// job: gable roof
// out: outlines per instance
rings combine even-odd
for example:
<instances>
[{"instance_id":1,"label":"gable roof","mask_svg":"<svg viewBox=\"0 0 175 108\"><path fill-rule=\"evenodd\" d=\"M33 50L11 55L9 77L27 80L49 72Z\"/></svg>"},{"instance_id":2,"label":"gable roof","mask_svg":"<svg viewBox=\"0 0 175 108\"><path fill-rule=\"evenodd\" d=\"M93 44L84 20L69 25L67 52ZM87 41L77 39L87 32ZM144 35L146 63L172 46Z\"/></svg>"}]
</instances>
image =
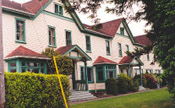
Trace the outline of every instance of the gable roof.
<instances>
[{"instance_id":1,"label":"gable roof","mask_svg":"<svg viewBox=\"0 0 175 108\"><path fill-rule=\"evenodd\" d=\"M114 37L123 19L124 18L119 18L121 19L117 19L103 23L100 23L100 24L102 28L95 30L92 28L96 26L95 25L89 26L91 25L83 24L84 25L86 29L88 29L98 32L105 34L111 37Z\"/></svg>"},{"instance_id":2,"label":"gable roof","mask_svg":"<svg viewBox=\"0 0 175 108\"><path fill-rule=\"evenodd\" d=\"M127 56L125 56L120 60L119 65L129 65L134 59L138 61L136 62L139 62L139 64L144 65L144 64L139 58L135 57Z\"/></svg>"},{"instance_id":3,"label":"gable roof","mask_svg":"<svg viewBox=\"0 0 175 108\"><path fill-rule=\"evenodd\" d=\"M104 64L117 64L117 63L113 61L108 59L101 56L97 56L99 57L94 61L93 65Z\"/></svg>"},{"instance_id":4,"label":"gable roof","mask_svg":"<svg viewBox=\"0 0 175 108\"><path fill-rule=\"evenodd\" d=\"M51 59L47 57L36 52L22 46L20 46L14 50L8 55L7 54L6 59L13 58L30 58L45 59Z\"/></svg>"},{"instance_id":5,"label":"gable roof","mask_svg":"<svg viewBox=\"0 0 175 108\"><path fill-rule=\"evenodd\" d=\"M137 36L134 37L137 43L142 44L140 45L148 46L152 44L151 40L148 38L146 34L145 35L141 35Z\"/></svg>"},{"instance_id":6,"label":"gable roof","mask_svg":"<svg viewBox=\"0 0 175 108\"><path fill-rule=\"evenodd\" d=\"M64 56L65 55L69 54L69 52L76 50L78 52L79 52L80 55L85 56L83 57L87 60L91 60L91 57L86 54L78 45L73 45L69 46L63 46L59 48L56 50L54 51L57 52L62 55Z\"/></svg>"}]
</instances>

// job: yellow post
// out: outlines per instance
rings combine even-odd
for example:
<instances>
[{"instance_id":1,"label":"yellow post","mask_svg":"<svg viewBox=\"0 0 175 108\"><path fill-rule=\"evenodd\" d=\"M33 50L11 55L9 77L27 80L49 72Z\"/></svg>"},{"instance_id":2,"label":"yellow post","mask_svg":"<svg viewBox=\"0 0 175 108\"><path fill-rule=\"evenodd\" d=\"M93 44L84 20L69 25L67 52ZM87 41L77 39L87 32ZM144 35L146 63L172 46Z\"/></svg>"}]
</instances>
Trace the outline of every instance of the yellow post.
<instances>
[{"instance_id":1,"label":"yellow post","mask_svg":"<svg viewBox=\"0 0 175 108\"><path fill-rule=\"evenodd\" d=\"M66 108L68 108L67 102L65 96L63 88L60 77L57 65L55 57L53 55L53 58L56 70L58 78L60 85L62 94L65 104Z\"/></svg>"}]
</instances>

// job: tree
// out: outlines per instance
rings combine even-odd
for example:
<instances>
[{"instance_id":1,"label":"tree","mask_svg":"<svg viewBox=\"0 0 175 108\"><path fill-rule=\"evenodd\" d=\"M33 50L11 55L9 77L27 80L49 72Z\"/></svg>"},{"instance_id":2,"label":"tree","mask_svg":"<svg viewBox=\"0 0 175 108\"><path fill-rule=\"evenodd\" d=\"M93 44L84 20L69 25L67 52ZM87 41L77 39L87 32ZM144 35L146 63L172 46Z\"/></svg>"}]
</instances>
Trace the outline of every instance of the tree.
<instances>
[{"instance_id":1,"label":"tree","mask_svg":"<svg viewBox=\"0 0 175 108\"><path fill-rule=\"evenodd\" d=\"M174 105L175 103L175 41L175 20L174 22L175 16L175 0L77 0L72 2L73 6L72 7L66 6L65 6L68 12L70 12L73 10L77 10L80 12L86 13L90 12L91 13L90 17L92 18L96 18L97 14L97 10L101 7L101 4L105 2L108 3L112 3L114 4L112 8L107 7L106 10L107 12L111 12L118 15L122 13L126 13L132 8L133 4L143 3L142 4L139 10L136 14L132 14L132 12L130 12L128 18L132 19L137 21L143 19L148 21L147 25L151 24L152 26L151 30L146 32L148 37L152 42L152 46L146 47L130 53L133 56L138 56L153 50L155 58L155 60L159 62L160 66L163 68L166 79L168 84L169 92L173 94L174 96ZM81 4L83 4L86 6L81 7ZM62 0L63 4L66 0ZM99 22L97 18L95 22Z\"/></svg>"},{"instance_id":2,"label":"tree","mask_svg":"<svg viewBox=\"0 0 175 108\"><path fill-rule=\"evenodd\" d=\"M48 67L49 71L48 69L48 74L56 74L55 63L54 65L53 56L57 57L56 58L56 60L60 75L61 74L68 75L72 74L73 70L73 65L72 61L68 56L64 56L60 55L56 52L55 52L53 48L46 48L45 51L42 52L42 54L52 59L49 61L48 62Z\"/></svg>"}]
</instances>

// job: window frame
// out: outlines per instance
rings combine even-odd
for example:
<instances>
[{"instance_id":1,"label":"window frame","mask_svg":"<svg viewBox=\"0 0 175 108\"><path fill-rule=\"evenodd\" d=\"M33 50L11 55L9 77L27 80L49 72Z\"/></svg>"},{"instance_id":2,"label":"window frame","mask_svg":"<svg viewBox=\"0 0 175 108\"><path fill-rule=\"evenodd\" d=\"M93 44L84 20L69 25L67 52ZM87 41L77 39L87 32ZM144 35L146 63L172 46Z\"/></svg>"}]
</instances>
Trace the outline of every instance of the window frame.
<instances>
[{"instance_id":1,"label":"window frame","mask_svg":"<svg viewBox=\"0 0 175 108\"><path fill-rule=\"evenodd\" d=\"M25 68L25 72L29 71L27 70L30 69L38 69L40 74L41 73L47 74L47 63L43 61L45 61L46 60L41 60L35 59L37 60L31 59L15 59L13 60L7 60L8 64L8 71L9 73L11 69L16 69L16 72L21 73L23 73L22 68ZM29 62L33 62L38 63L40 64L36 67L33 67L27 66L28 61ZM11 67L10 64L12 63L16 63L16 66L15 67ZM22 62L26 63L25 64L25 66L22 66ZM43 63L43 66L41 66L41 63ZM40 71L43 69L43 72Z\"/></svg>"},{"instance_id":2,"label":"window frame","mask_svg":"<svg viewBox=\"0 0 175 108\"><path fill-rule=\"evenodd\" d=\"M110 76L106 74L109 74L110 71L113 71L113 78L117 78L117 69L116 65L108 64L104 64L102 65L97 65L96 68L96 82L99 83L103 83L107 80L107 76ZM98 75L101 70L103 75L103 80L99 80L98 78ZM107 69L108 66L111 66L115 68L113 69ZM100 67L103 68L99 70L98 68Z\"/></svg>"},{"instance_id":3,"label":"window frame","mask_svg":"<svg viewBox=\"0 0 175 108\"><path fill-rule=\"evenodd\" d=\"M26 34L25 25L26 27L25 20L24 19L16 18L15 19L15 29L16 27L15 32L16 37L15 40L16 43L21 43L26 44ZM17 40L17 21L23 22L23 40Z\"/></svg>"},{"instance_id":4,"label":"window frame","mask_svg":"<svg viewBox=\"0 0 175 108\"><path fill-rule=\"evenodd\" d=\"M148 52L147 57L147 61L150 61L150 56Z\"/></svg>"},{"instance_id":5,"label":"window frame","mask_svg":"<svg viewBox=\"0 0 175 108\"><path fill-rule=\"evenodd\" d=\"M88 75L88 68L92 69L91 70L91 73L92 81L89 81L88 79L88 83L94 83L94 77L93 70L93 66L87 66L87 77ZM82 80L82 77L81 79L82 72L81 68L83 68L83 75L84 79L83 79L84 81L86 76L85 75L85 66L80 66L80 80Z\"/></svg>"},{"instance_id":6,"label":"window frame","mask_svg":"<svg viewBox=\"0 0 175 108\"><path fill-rule=\"evenodd\" d=\"M105 44L106 50L106 55L111 55L110 46L110 40L105 40ZM108 44L108 48L106 45L106 44ZM109 52L108 50L109 47Z\"/></svg>"},{"instance_id":7,"label":"window frame","mask_svg":"<svg viewBox=\"0 0 175 108\"><path fill-rule=\"evenodd\" d=\"M70 30L65 30L65 36L66 46L70 46L72 45L72 31ZM67 40L67 38L66 33L69 32L70 34L70 45L68 45Z\"/></svg>"},{"instance_id":8,"label":"window frame","mask_svg":"<svg viewBox=\"0 0 175 108\"><path fill-rule=\"evenodd\" d=\"M49 45L47 46L52 47L56 48L56 30L55 29L57 29L53 26L48 25L48 41ZM49 32L50 28L53 29L54 29L54 41L54 45L51 45L49 41L50 37Z\"/></svg>"},{"instance_id":9,"label":"window frame","mask_svg":"<svg viewBox=\"0 0 175 108\"><path fill-rule=\"evenodd\" d=\"M122 50L122 44L120 43L118 43L118 45L119 57L123 57Z\"/></svg>"},{"instance_id":10,"label":"window frame","mask_svg":"<svg viewBox=\"0 0 175 108\"><path fill-rule=\"evenodd\" d=\"M54 13L59 15L63 15L63 5L62 5L58 3L54 3ZM56 10L56 5L57 7L57 11L59 12L56 12L55 8ZM60 11L60 6L62 9Z\"/></svg>"},{"instance_id":11,"label":"window frame","mask_svg":"<svg viewBox=\"0 0 175 108\"><path fill-rule=\"evenodd\" d=\"M91 53L91 37L88 35L85 36L86 46L86 51L87 53ZM89 46L87 43L87 38L89 38ZM87 48L87 44L89 47L89 51Z\"/></svg>"},{"instance_id":12,"label":"window frame","mask_svg":"<svg viewBox=\"0 0 175 108\"><path fill-rule=\"evenodd\" d=\"M131 50L129 49L129 45L126 45L127 51Z\"/></svg>"},{"instance_id":13,"label":"window frame","mask_svg":"<svg viewBox=\"0 0 175 108\"><path fill-rule=\"evenodd\" d=\"M124 33L124 27L120 27L120 34L123 35L124 35L125 31Z\"/></svg>"}]
</instances>

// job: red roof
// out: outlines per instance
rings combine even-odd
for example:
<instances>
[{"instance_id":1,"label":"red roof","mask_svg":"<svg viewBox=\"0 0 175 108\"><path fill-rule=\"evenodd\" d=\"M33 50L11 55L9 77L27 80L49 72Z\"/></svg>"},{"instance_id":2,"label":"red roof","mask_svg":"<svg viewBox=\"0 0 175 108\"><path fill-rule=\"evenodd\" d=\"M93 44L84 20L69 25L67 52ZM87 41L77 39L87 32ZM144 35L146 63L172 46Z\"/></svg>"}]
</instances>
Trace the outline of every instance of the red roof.
<instances>
[{"instance_id":1,"label":"red roof","mask_svg":"<svg viewBox=\"0 0 175 108\"><path fill-rule=\"evenodd\" d=\"M75 46L77 45L72 45L70 46L63 46L59 48L56 50L55 51L62 55L63 54L64 54L68 51Z\"/></svg>"},{"instance_id":2,"label":"red roof","mask_svg":"<svg viewBox=\"0 0 175 108\"><path fill-rule=\"evenodd\" d=\"M20 46L17 48L8 55L7 54L6 58L18 56L19 57L34 57L45 58L49 58L47 57L42 55L36 52L22 46Z\"/></svg>"},{"instance_id":3,"label":"red roof","mask_svg":"<svg viewBox=\"0 0 175 108\"><path fill-rule=\"evenodd\" d=\"M33 14L36 14L45 4L49 2L49 0L40 0L42 1L38 0L34 0L21 4L13 1L7 0L2 0L2 6L4 6L10 8L15 9L26 12Z\"/></svg>"},{"instance_id":4,"label":"red roof","mask_svg":"<svg viewBox=\"0 0 175 108\"><path fill-rule=\"evenodd\" d=\"M117 63L113 61L108 59L101 56L98 56L98 57L93 64L95 65L96 64L117 64Z\"/></svg>"},{"instance_id":5,"label":"red roof","mask_svg":"<svg viewBox=\"0 0 175 108\"><path fill-rule=\"evenodd\" d=\"M88 29L98 32L108 35L112 37L114 37L123 19L124 18L120 18L120 19L113 20L108 22L103 23L99 23L102 25L102 28L95 30L93 29L94 25L90 26L91 25L84 24L84 26L87 30Z\"/></svg>"},{"instance_id":6,"label":"red roof","mask_svg":"<svg viewBox=\"0 0 175 108\"><path fill-rule=\"evenodd\" d=\"M125 56L120 60L119 64L126 64L130 63L133 59L133 57L129 56Z\"/></svg>"},{"instance_id":7,"label":"red roof","mask_svg":"<svg viewBox=\"0 0 175 108\"><path fill-rule=\"evenodd\" d=\"M149 41L149 37L148 39L147 35L142 35L134 37L137 43L141 44L145 46L151 45L152 43L150 39Z\"/></svg>"}]
</instances>

